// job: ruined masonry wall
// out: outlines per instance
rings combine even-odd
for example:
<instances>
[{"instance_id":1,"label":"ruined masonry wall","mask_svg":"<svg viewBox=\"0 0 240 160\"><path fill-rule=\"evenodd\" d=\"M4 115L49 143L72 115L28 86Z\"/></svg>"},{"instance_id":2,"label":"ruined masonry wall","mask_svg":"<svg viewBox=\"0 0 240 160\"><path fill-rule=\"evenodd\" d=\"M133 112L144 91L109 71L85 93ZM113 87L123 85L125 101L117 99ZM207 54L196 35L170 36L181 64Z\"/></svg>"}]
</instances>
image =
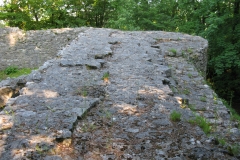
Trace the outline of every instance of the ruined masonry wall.
<instances>
[{"instance_id":1,"label":"ruined masonry wall","mask_svg":"<svg viewBox=\"0 0 240 160\"><path fill-rule=\"evenodd\" d=\"M84 31L84 28L77 28L51 29L47 30L27 31L20 30L19 28L0 28L0 64L0 70L4 69L8 66L14 65L20 67L28 67L33 68L41 66L46 61L55 57L59 50L68 44L74 39L75 39L80 32ZM177 52L177 56L185 56L188 60L192 61L196 68L202 72L204 77L206 72L207 62L207 55L208 43L199 40L197 36L195 40L194 38L190 41L185 42L188 43L199 43L199 50L193 50L190 48L183 48L186 46L176 46ZM170 41L176 41L180 40L182 41L181 37L173 37L179 34L173 34L172 39L167 39ZM206 44L200 44L204 42Z\"/></svg>"},{"instance_id":2,"label":"ruined masonry wall","mask_svg":"<svg viewBox=\"0 0 240 160\"><path fill-rule=\"evenodd\" d=\"M14 65L20 67L20 68L27 67L33 68L41 66L44 62L55 57L58 51L59 50L64 47L72 41L84 28L79 28L69 29L71 28L57 29L42 30L32 31L24 31L17 28L0 28L0 70L4 69L8 66Z\"/></svg>"}]
</instances>

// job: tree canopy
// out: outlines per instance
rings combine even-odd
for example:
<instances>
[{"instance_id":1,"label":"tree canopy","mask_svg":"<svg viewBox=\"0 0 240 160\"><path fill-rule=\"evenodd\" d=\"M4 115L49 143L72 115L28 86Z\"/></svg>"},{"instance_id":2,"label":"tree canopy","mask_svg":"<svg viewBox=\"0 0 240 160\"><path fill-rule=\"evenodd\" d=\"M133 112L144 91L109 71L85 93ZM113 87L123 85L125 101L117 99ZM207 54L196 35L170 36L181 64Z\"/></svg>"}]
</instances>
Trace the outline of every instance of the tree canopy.
<instances>
[{"instance_id":1,"label":"tree canopy","mask_svg":"<svg viewBox=\"0 0 240 160\"><path fill-rule=\"evenodd\" d=\"M230 100L235 95L240 96L240 0L70 0L66 1L62 0L5 0L3 5L0 9L0 20L4 20L8 26L18 27L25 30L31 30L53 28L89 26L98 27L107 27L125 30L160 30L167 31L182 32L194 35L199 35L209 40L209 47L208 78L216 92L224 98Z\"/></svg>"}]
</instances>

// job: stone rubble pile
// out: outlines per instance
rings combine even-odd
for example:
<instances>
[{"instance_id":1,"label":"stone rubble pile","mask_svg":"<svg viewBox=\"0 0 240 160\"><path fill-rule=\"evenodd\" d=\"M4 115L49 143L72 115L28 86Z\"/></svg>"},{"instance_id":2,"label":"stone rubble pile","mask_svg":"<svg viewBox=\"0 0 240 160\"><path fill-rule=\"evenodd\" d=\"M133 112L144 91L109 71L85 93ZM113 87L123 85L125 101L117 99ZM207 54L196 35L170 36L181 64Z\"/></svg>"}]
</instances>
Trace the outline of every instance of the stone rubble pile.
<instances>
[{"instance_id":1,"label":"stone rubble pile","mask_svg":"<svg viewBox=\"0 0 240 160\"><path fill-rule=\"evenodd\" d=\"M166 159L171 160L206 159L229 159L238 160L240 156L235 150L240 141L240 133L236 122L232 121L228 110L204 81L200 71L204 74L206 70L206 61L207 41L202 38L183 34L157 31L139 32L126 32L109 29L103 29L85 28L72 43L59 51L56 58L48 61L37 70L33 71L30 75L12 79L8 79L0 82L0 87L20 88L19 96L9 99L5 107L0 113L0 160L12 159L75 160L99 160L121 159L132 160ZM204 117L211 127L211 132L207 136L199 125L190 122L198 116ZM170 117L173 111L181 114L180 121L175 121ZM219 139L226 140L226 145L219 144ZM198 67L199 71L194 67Z\"/></svg>"}]
</instances>

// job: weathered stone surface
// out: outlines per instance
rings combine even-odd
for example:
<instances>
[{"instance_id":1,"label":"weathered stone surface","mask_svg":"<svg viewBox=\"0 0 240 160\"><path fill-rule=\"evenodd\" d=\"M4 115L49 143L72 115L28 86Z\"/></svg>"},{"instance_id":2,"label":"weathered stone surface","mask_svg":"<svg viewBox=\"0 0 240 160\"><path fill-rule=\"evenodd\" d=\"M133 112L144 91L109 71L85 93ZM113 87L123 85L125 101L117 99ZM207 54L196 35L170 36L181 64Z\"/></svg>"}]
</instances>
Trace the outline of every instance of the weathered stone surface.
<instances>
[{"instance_id":1,"label":"weathered stone surface","mask_svg":"<svg viewBox=\"0 0 240 160\"><path fill-rule=\"evenodd\" d=\"M12 28L0 28L0 49L1 47L0 54L0 70L4 69L8 66L15 65L13 66L35 68L40 66L46 61L51 59L55 57L58 51L64 47L77 37L79 33L84 31L87 28L77 28L71 29L73 28L55 29L48 30L30 31L24 31L17 28Z\"/></svg>"},{"instance_id":2,"label":"weathered stone surface","mask_svg":"<svg viewBox=\"0 0 240 160\"><path fill-rule=\"evenodd\" d=\"M214 92L204 83L204 78L200 76L194 66L186 61L195 58L195 65L204 71L207 46L207 41L199 37L195 37L178 33L156 32L126 32L109 29L82 28L76 39L67 46L58 52L57 57L44 63L40 68L29 75L18 79L10 79L0 82L0 87L21 87L20 96L10 99L6 106L0 113L0 160L13 159L72 159L76 160L85 159L134 159L138 160L159 159L175 160L180 159L236 159L238 155L231 156L224 146L214 143L214 138L207 137L201 128L195 124L188 123L197 115L205 117L212 126L211 134L225 139L229 145L239 142L239 130L231 120L227 108L221 104L215 102L216 97ZM174 110L182 114L180 123L171 120L170 115ZM171 49L177 49L177 57L171 57L164 55ZM110 73L106 82L103 77L104 73ZM194 53L186 53L190 50L200 57L190 57ZM199 66L198 59L203 60ZM178 54L187 52L183 55Z\"/></svg>"}]
</instances>

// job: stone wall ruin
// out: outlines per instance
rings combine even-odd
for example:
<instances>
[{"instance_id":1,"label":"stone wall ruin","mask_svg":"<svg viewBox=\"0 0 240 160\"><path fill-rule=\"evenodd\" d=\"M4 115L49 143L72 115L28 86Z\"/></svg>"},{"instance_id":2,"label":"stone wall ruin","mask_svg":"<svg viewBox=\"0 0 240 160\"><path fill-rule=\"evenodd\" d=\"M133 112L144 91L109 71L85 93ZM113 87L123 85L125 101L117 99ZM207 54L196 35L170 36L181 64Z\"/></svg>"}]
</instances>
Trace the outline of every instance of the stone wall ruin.
<instances>
[{"instance_id":1,"label":"stone wall ruin","mask_svg":"<svg viewBox=\"0 0 240 160\"><path fill-rule=\"evenodd\" d=\"M46 61L56 57L58 51L64 47L77 37L79 33L84 31L87 28L70 28L56 29L23 31L16 27L14 28L0 28L0 58L0 70L2 70L9 66L17 66L20 68L26 67L29 68L37 68L42 65ZM199 41L199 39L195 37L188 39L181 38L181 34L173 34L172 38L166 37L162 37L156 40L153 46L158 44L164 42L164 47L175 43L177 44L173 49L176 50L176 53L171 53L171 48L169 51L165 51L167 55L174 56L183 56L193 63L199 71L200 71L205 75L207 64L207 53L208 45L207 41ZM180 44L182 45L178 45L178 41L184 42L185 40L186 45ZM196 47L185 47L192 45L190 44L199 45Z\"/></svg>"},{"instance_id":2,"label":"stone wall ruin","mask_svg":"<svg viewBox=\"0 0 240 160\"><path fill-rule=\"evenodd\" d=\"M68 28L60 29L38 30L24 31L16 27L12 28L0 28L0 58L0 70L2 70L9 66L16 66L20 68L25 68L23 67L32 68L37 68L42 65L45 61L49 60L55 57L58 51L59 50L64 47L77 37L78 33L80 33L84 28Z\"/></svg>"}]
</instances>

